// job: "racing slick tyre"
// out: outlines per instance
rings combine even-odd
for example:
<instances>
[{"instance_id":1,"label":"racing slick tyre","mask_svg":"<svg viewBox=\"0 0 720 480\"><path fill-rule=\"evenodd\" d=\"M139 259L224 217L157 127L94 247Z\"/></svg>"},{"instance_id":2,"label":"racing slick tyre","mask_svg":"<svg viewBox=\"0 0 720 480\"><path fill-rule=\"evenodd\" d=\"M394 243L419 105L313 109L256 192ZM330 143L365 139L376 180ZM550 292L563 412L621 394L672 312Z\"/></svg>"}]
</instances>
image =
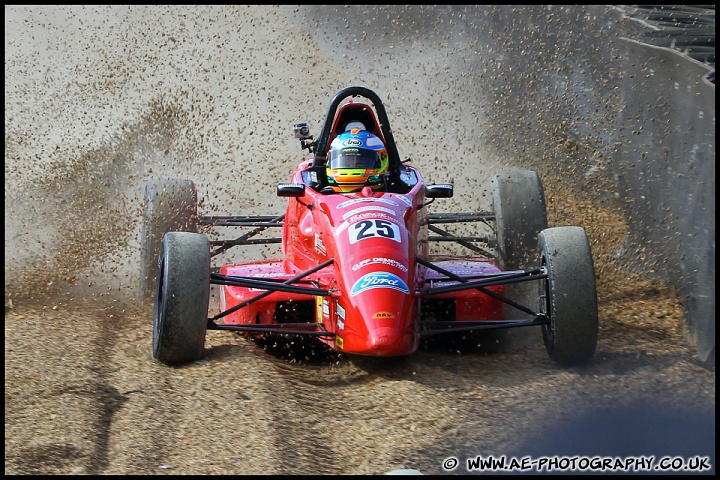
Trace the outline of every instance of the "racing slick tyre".
<instances>
[{"instance_id":1,"label":"racing slick tyre","mask_svg":"<svg viewBox=\"0 0 720 480\"><path fill-rule=\"evenodd\" d=\"M177 179L149 180L146 186L144 204L144 214L141 237L142 253L139 292L142 300L152 297L155 288L158 257L164 233L173 231L190 232L197 232L198 227L197 206L197 192L194 184L191 180Z\"/></svg>"},{"instance_id":2,"label":"racing slick tyre","mask_svg":"<svg viewBox=\"0 0 720 480\"><path fill-rule=\"evenodd\" d=\"M502 270L514 270L535 267L537 258L537 238L539 233L548 226L544 190L540 177L535 171L525 170L518 170L496 175L492 181L493 207L494 211L497 242L498 262ZM518 347L529 345L537 339L536 327L531 328L491 330L482 333L485 338L485 343L492 346L492 351L509 352ZM506 295L524 305L534 304L536 297L535 285L528 283L518 283L507 286ZM507 306L507 318L530 318L530 316L512 307Z\"/></svg>"},{"instance_id":3,"label":"racing slick tyre","mask_svg":"<svg viewBox=\"0 0 720 480\"><path fill-rule=\"evenodd\" d=\"M513 172L495 175L492 182L493 202L494 213L496 220L496 234L501 267L505 270L523 269L534 263L536 256L537 237L540 231L548 227L544 191L540 177L535 171L520 170Z\"/></svg>"},{"instance_id":4,"label":"racing slick tyre","mask_svg":"<svg viewBox=\"0 0 720 480\"><path fill-rule=\"evenodd\" d=\"M540 280L540 310L548 316L550 324L542 326L543 339L548 353L551 359L562 364L580 363L589 359L595 354L598 337L598 309L595 272L590 245L584 229L580 227L562 226L543 230L539 235L538 246L540 253L541 266L547 270L547 280Z\"/></svg>"},{"instance_id":5,"label":"racing slick tyre","mask_svg":"<svg viewBox=\"0 0 720 480\"><path fill-rule=\"evenodd\" d=\"M210 287L210 246L208 238L203 234L184 232L169 232L163 238L157 276L153 321L153 358L168 364L184 363L200 359L203 353L207 324Z\"/></svg>"}]
</instances>

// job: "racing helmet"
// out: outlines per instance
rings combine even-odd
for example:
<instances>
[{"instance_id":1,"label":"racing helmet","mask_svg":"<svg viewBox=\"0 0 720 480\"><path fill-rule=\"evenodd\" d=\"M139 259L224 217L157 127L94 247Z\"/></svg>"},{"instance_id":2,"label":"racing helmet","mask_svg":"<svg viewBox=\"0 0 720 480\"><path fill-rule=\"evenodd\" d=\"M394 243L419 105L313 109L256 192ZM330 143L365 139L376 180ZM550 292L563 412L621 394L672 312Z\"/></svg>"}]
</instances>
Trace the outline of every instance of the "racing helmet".
<instances>
[{"instance_id":1,"label":"racing helmet","mask_svg":"<svg viewBox=\"0 0 720 480\"><path fill-rule=\"evenodd\" d=\"M348 131L341 133L332 141L328 155L327 174L329 184L334 191L345 193L359 190L365 186L369 186L374 190L378 190L385 186L383 176L389 169L389 159L387 151L381 139L368 131L357 128L353 128Z\"/></svg>"}]
</instances>

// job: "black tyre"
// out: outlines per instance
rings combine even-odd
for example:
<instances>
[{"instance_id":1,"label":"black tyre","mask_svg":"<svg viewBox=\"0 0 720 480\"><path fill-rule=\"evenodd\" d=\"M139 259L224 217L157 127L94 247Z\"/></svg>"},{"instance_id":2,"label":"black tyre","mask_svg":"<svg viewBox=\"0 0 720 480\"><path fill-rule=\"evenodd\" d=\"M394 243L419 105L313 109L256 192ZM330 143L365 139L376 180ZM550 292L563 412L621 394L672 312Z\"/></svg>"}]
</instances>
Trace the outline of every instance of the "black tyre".
<instances>
[{"instance_id":1,"label":"black tyre","mask_svg":"<svg viewBox=\"0 0 720 480\"><path fill-rule=\"evenodd\" d=\"M580 363L589 359L595 354L598 337L598 310L595 273L591 250L585 230L580 227L566 226L546 229L541 232L538 241L542 266L546 268L548 279L540 282L540 308L550 318L550 324L542 327L543 338L548 353L551 359L562 364Z\"/></svg>"},{"instance_id":2,"label":"black tyre","mask_svg":"<svg viewBox=\"0 0 720 480\"><path fill-rule=\"evenodd\" d=\"M527 268L536 261L536 255L537 237L540 231L548 227L544 191L540 177L533 171L521 170L509 173L499 174L494 177L492 183L494 213L496 218L496 233L501 267L505 270L513 270Z\"/></svg>"},{"instance_id":3,"label":"black tyre","mask_svg":"<svg viewBox=\"0 0 720 480\"><path fill-rule=\"evenodd\" d=\"M152 298L155 287L158 257L164 233L175 231L186 232L198 232L197 193L193 182L189 180L177 179L164 179L162 180L151 180L146 184L144 214L141 237L142 254L139 287L140 299Z\"/></svg>"},{"instance_id":4,"label":"black tyre","mask_svg":"<svg viewBox=\"0 0 720 480\"><path fill-rule=\"evenodd\" d=\"M170 232L165 235L162 242L156 286L153 323L153 358L168 364L185 363L202 358L206 332L209 304L210 282L210 246L208 238L203 234L183 232Z\"/></svg>"}]
</instances>

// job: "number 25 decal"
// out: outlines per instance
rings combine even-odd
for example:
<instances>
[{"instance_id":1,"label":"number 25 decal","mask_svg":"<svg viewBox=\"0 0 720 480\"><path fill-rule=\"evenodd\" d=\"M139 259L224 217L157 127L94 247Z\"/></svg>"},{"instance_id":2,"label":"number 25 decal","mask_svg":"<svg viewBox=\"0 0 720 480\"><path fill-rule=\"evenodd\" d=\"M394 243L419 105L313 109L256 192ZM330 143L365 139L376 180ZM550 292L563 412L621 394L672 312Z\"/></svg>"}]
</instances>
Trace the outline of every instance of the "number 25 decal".
<instances>
[{"instance_id":1,"label":"number 25 decal","mask_svg":"<svg viewBox=\"0 0 720 480\"><path fill-rule=\"evenodd\" d=\"M349 228L350 243L353 244L361 240L374 237L378 237L390 239L401 243L399 227L395 224L385 220L376 219L374 220L366 220L355 223Z\"/></svg>"}]
</instances>

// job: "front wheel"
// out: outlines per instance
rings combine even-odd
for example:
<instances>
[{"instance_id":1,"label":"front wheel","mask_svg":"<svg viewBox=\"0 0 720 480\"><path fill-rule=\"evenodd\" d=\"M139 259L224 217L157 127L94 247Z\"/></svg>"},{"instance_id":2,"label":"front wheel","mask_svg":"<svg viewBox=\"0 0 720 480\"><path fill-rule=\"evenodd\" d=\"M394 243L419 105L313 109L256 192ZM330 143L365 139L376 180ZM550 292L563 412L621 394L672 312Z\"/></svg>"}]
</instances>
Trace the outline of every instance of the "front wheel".
<instances>
[{"instance_id":1,"label":"front wheel","mask_svg":"<svg viewBox=\"0 0 720 480\"><path fill-rule=\"evenodd\" d=\"M153 358L168 364L174 364L190 362L202 358L206 332L210 287L210 247L208 238L201 234L185 232L171 232L164 235L162 243L157 276L153 323Z\"/></svg>"},{"instance_id":2,"label":"front wheel","mask_svg":"<svg viewBox=\"0 0 720 480\"><path fill-rule=\"evenodd\" d=\"M595 354L598 336L598 307L594 266L589 242L584 229L580 227L565 226L546 229L539 233L538 242L542 266L546 269L547 279L540 282L541 310L549 317L550 323L542 327L543 338L548 353L551 359L562 364L580 363L589 359Z\"/></svg>"}]
</instances>

